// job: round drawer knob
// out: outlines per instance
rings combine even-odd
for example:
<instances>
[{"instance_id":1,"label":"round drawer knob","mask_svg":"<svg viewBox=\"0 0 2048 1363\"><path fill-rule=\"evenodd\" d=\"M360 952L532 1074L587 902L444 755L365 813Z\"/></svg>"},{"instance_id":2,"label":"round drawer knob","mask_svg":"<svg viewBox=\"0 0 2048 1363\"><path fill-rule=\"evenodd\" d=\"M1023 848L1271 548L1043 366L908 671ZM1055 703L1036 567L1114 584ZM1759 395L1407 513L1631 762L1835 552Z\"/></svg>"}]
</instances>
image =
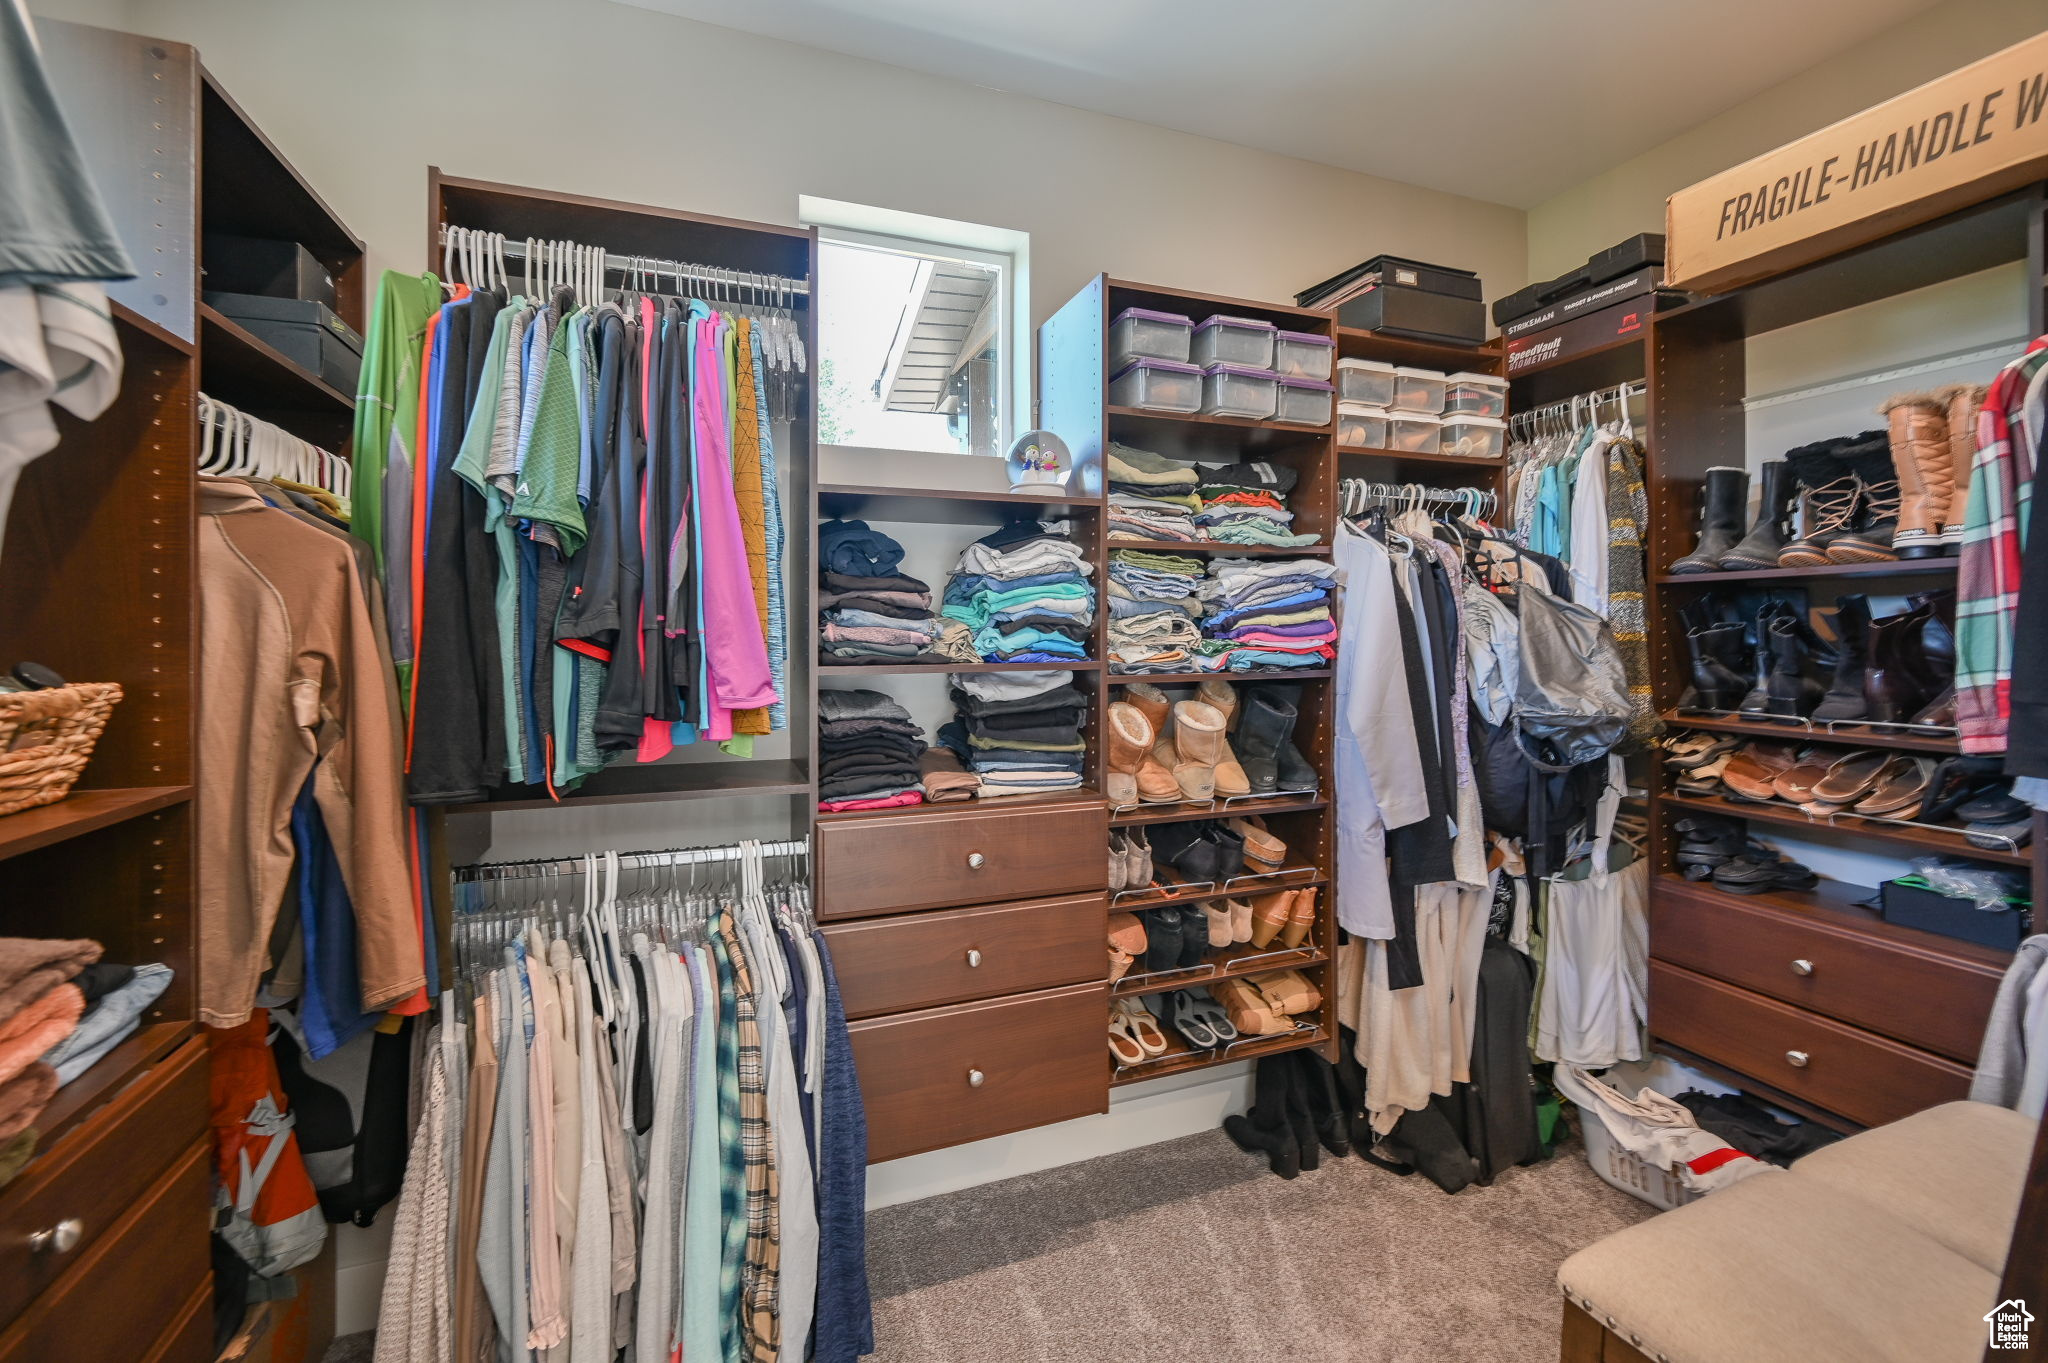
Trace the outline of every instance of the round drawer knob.
<instances>
[{"instance_id":1,"label":"round drawer knob","mask_svg":"<svg viewBox=\"0 0 2048 1363\"><path fill-rule=\"evenodd\" d=\"M1788 1050L1786 1054L1786 1059L1793 1067L1804 1068L1808 1066L1810 1059L1809 1053L1798 1050Z\"/></svg>"},{"instance_id":2,"label":"round drawer knob","mask_svg":"<svg viewBox=\"0 0 2048 1363\"><path fill-rule=\"evenodd\" d=\"M971 869L979 870L987 863L983 853L976 851L967 854L966 861L967 866Z\"/></svg>"},{"instance_id":3,"label":"round drawer knob","mask_svg":"<svg viewBox=\"0 0 2048 1363\"><path fill-rule=\"evenodd\" d=\"M982 961L982 955L978 949L969 949L966 953L966 964L971 968L978 968Z\"/></svg>"},{"instance_id":4,"label":"round drawer knob","mask_svg":"<svg viewBox=\"0 0 2048 1363\"><path fill-rule=\"evenodd\" d=\"M967 1081L971 1087L979 1088L985 1083L985 1074L978 1069L970 1069L967 1073Z\"/></svg>"},{"instance_id":5,"label":"round drawer knob","mask_svg":"<svg viewBox=\"0 0 2048 1363\"><path fill-rule=\"evenodd\" d=\"M1803 959L1794 959L1791 963L1791 969L1794 974L1802 977L1811 976L1814 972L1814 964L1811 960Z\"/></svg>"},{"instance_id":6,"label":"round drawer knob","mask_svg":"<svg viewBox=\"0 0 2048 1363\"><path fill-rule=\"evenodd\" d=\"M51 1227L33 1232L29 1235L29 1246L32 1253L41 1254L45 1253L66 1254L75 1249L83 1241L84 1223L79 1218L65 1218Z\"/></svg>"}]
</instances>

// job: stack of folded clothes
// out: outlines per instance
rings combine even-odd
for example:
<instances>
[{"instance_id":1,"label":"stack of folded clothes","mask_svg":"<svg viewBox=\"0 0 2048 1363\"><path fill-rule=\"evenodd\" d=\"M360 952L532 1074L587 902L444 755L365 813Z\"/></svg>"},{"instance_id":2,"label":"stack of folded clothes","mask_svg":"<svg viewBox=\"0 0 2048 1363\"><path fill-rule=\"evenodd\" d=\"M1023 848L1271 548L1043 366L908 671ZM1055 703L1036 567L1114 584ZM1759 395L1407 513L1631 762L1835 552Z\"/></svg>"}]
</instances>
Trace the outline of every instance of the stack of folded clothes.
<instances>
[{"instance_id":1,"label":"stack of folded clothes","mask_svg":"<svg viewBox=\"0 0 2048 1363\"><path fill-rule=\"evenodd\" d=\"M1197 541L1206 537L1195 523L1203 502L1197 492L1201 478L1194 464L1112 442L1107 452L1107 470L1110 483L1108 502L1108 538L1113 539Z\"/></svg>"},{"instance_id":2,"label":"stack of folded clothes","mask_svg":"<svg viewBox=\"0 0 2048 1363\"><path fill-rule=\"evenodd\" d=\"M905 551L891 536L873 530L863 521L833 519L819 526L821 659L832 664L926 662L945 661L937 652L941 624L933 616L929 585L898 571Z\"/></svg>"},{"instance_id":3,"label":"stack of folded clothes","mask_svg":"<svg viewBox=\"0 0 2048 1363\"><path fill-rule=\"evenodd\" d=\"M1298 548L1318 542L1316 535L1292 533L1293 514L1284 501L1297 482L1297 471L1284 465L1255 461L1219 466L1201 466L1198 493L1201 507L1193 522L1202 539L1237 544Z\"/></svg>"},{"instance_id":4,"label":"stack of folded clothes","mask_svg":"<svg viewBox=\"0 0 2048 1363\"><path fill-rule=\"evenodd\" d=\"M1112 671L1123 674L1193 670L1190 658L1201 637L1196 624L1203 609L1198 593L1204 580L1203 561L1193 557L1130 549L1112 550L1108 569L1108 651Z\"/></svg>"},{"instance_id":5,"label":"stack of folded clothes","mask_svg":"<svg viewBox=\"0 0 2048 1363\"><path fill-rule=\"evenodd\" d=\"M1334 657L1337 629L1332 610L1337 571L1330 562L1316 559L1268 560L1221 558L1214 560L1200 591L1205 610L1196 660L1197 670L1226 671L1327 666Z\"/></svg>"},{"instance_id":6,"label":"stack of folded clothes","mask_svg":"<svg viewBox=\"0 0 2048 1363\"><path fill-rule=\"evenodd\" d=\"M937 740L961 759L979 780L978 794L983 799L1077 789L1086 755L1081 731L1090 700L1065 669L992 674L953 674L951 692L958 718L941 728Z\"/></svg>"},{"instance_id":7,"label":"stack of folded clothes","mask_svg":"<svg viewBox=\"0 0 2048 1363\"><path fill-rule=\"evenodd\" d=\"M61 1084L58 1071L44 1056L71 1036L84 1013L87 1001L78 981L103 953L99 943L82 939L0 938L0 1170L19 1168L33 1151L35 1138L30 1128Z\"/></svg>"},{"instance_id":8,"label":"stack of folded clothes","mask_svg":"<svg viewBox=\"0 0 2048 1363\"><path fill-rule=\"evenodd\" d=\"M1094 616L1094 590L1088 579L1093 566L1083 561L1080 547L1067 535L1033 521L1019 521L992 532L964 549L946 589L941 616L971 630L975 656L981 661L1062 663L1087 660Z\"/></svg>"},{"instance_id":9,"label":"stack of folded clothes","mask_svg":"<svg viewBox=\"0 0 2048 1363\"><path fill-rule=\"evenodd\" d=\"M920 760L926 750L923 733L900 704L878 691L825 689L819 692L820 740L819 771L820 810L829 812L884 808L920 804L924 798Z\"/></svg>"}]
</instances>

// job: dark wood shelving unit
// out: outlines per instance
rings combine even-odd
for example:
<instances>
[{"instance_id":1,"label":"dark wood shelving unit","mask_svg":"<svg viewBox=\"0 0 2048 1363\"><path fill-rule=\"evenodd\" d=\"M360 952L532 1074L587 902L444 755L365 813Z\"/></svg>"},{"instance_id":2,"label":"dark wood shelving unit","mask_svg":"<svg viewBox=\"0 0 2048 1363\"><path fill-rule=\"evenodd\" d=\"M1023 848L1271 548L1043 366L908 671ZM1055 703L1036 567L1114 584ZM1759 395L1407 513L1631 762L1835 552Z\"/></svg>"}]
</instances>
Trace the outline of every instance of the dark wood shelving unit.
<instances>
[{"instance_id":1,"label":"dark wood shelving unit","mask_svg":"<svg viewBox=\"0 0 2048 1363\"><path fill-rule=\"evenodd\" d=\"M1867 933L1901 947L1937 957L1966 961L2002 970L2009 960L2008 953L1974 942L1886 922L1877 909L1866 905L1879 893L1874 888L1823 878L1812 891L1776 890L1734 896L1706 882L1689 882L1677 873L1661 871L1652 882L1693 895L1709 895L1748 905L1761 905L1801 915L1834 927Z\"/></svg>"},{"instance_id":2,"label":"dark wood shelving unit","mask_svg":"<svg viewBox=\"0 0 2048 1363\"><path fill-rule=\"evenodd\" d=\"M1145 826L1202 819L1218 819L1324 810L1330 802L1321 796L1281 796L1247 797L1226 806L1220 801L1211 804L1179 803L1168 805L1142 805L1128 810L1112 810L1111 827Z\"/></svg>"},{"instance_id":3,"label":"dark wood shelving unit","mask_svg":"<svg viewBox=\"0 0 2048 1363\"><path fill-rule=\"evenodd\" d=\"M1191 1047L1170 1029L1165 1029L1169 1049L1163 1054L1136 1065L1115 1067L1109 1081L1114 1088L1223 1064L1250 1060L1287 1051L1316 1047L1327 1048L1336 1038L1321 1025L1301 1026L1290 1032L1264 1036L1244 1037L1219 1049L1202 1050ZM1329 974L1325 965L1311 968L1311 973Z\"/></svg>"},{"instance_id":4,"label":"dark wood shelving unit","mask_svg":"<svg viewBox=\"0 0 2048 1363\"><path fill-rule=\"evenodd\" d=\"M1467 468L1491 475L1506 469L1506 457L1494 458L1347 445L1339 443L1336 447L1340 459L1361 459L1446 468Z\"/></svg>"},{"instance_id":5,"label":"dark wood shelving unit","mask_svg":"<svg viewBox=\"0 0 2048 1363\"><path fill-rule=\"evenodd\" d=\"M816 824L856 822L883 817L894 819L940 816L974 810L1003 812L1041 810L1074 806L1091 806L1101 804L1104 797L1097 791L1085 786L1079 789L1049 792L1041 795L1020 795L922 804L874 810L816 811Z\"/></svg>"},{"instance_id":6,"label":"dark wood shelving unit","mask_svg":"<svg viewBox=\"0 0 2048 1363\"><path fill-rule=\"evenodd\" d=\"M1111 986L1114 997L1138 997L1198 986L1225 979L1288 969L1298 969L1319 965L1327 960L1327 954L1310 943L1296 948L1255 948L1248 943L1224 949L1215 957L1201 965L1183 970L1128 974Z\"/></svg>"},{"instance_id":7,"label":"dark wood shelving unit","mask_svg":"<svg viewBox=\"0 0 2048 1363\"><path fill-rule=\"evenodd\" d=\"M1786 720L1774 723L1769 720L1688 714L1676 709L1664 712L1663 718L1671 728L1792 741L1837 744L1851 748L1880 748L1934 754L1953 754L1960 751L1958 738L1857 728L1847 725L1832 729L1813 726L1802 720Z\"/></svg>"},{"instance_id":8,"label":"dark wood shelving unit","mask_svg":"<svg viewBox=\"0 0 2048 1363\"><path fill-rule=\"evenodd\" d=\"M903 489L820 483L817 492L821 515L922 523L1002 525L1017 520L1058 518L1101 505L1101 498L1076 495L1047 496L985 491L941 489Z\"/></svg>"},{"instance_id":9,"label":"dark wood shelving unit","mask_svg":"<svg viewBox=\"0 0 2048 1363\"><path fill-rule=\"evenodd\" d=\"M1320 427L1247 418L1161 412L1138 408L1111 406L1106 408L1110 439L1174 458L1221 464L1249 457L1317 459L1334 434L1334 424Z\"/></svg>"},{"instance_id":10,"label":"dark wood shelving unit","mask_svg":"<svg viewBox=\"0 0 2048 1363\"><path fill-rule=\"evenodd\" d=\"M1968 843L1960 827L1953 833L1884 822L1880 819L1842 814L1831 820L1815 818L1790 805L1769 802L1750 803L1715 796L1663 795L1660 802L1668 807L1816 831L1886 844L1897 849L1900 857L1929 853L1942 854L2018 866L2031 866L2034 858L2030 847L2014 852L1981 848Z\"/></svg>"},{"instance_id":11,"label":"dark wood shelving unit","mask_svg":"<svg viewBox=\"0 0 2048 1363\"><path fill-rule=\"evenodd\" d=\"M1841 578L1936 576L1954 574L1957 569L1957 558L1939 557L1852 564L1832 564L1821 566L1723 571L1684 574L1662 573L1654 576L1653 581L1661 586L1712 585L1755 581L1822 580Z\"/></svg>"},{"instance_id":12,"label":"dark wood shelving unit","mask_svg":"<svg viewBox=\"0 0 2048 1363\"><path fill-rule=\"evenodd\" d=\"M807 773L796 761L771 759L741 760L621 764L592 775L577 789L550 800L541 787L505 788L484 801L446 807L450 816L611 804L729 798L803 796L812 789Z\"/></svg>"},{"instance_id":13,"label":"dark wood shelving unit","mask_svg":"<svg viewBox=\"0 0 2048 1363\"><path fill-rule=\"evenodd\" d=\"M1338 358L1374 359L1402 366L1437 369L1447 373L1465 372L1500 375L1504 362L1504 348L1497 339L1478 346L1470 346L1398 336L1385 332L1337 325L1334 329Z\"/></svg>"},{"instance_id":14,"label":"dark wood shelving unit","mask_svg":"<svg viewBox=\"0 0 2048 1363\"><path fill-rule=\"evenodd\" d=\"M1161 687L1197 684L1203 680L1220 679L1236 684L1255 684L1263 682L1318 681L1330 679L1334 674L1329 667L1228 672L1192 671L1173 673L1110 673L1110 685L1114 687L1147 681Z\"/></svg>"},{"instance_id":15,"label":"dark wood shelving unit","mask_svg":"<svg viewBox=\"0 0 2048 1363\"><path fill-rule=\"evenodd\" d=\"M1055 669L1082 672L1098 671L1105 665L1099 661L1079 660L1056 663L1019 662L977 663L926 663L818 664L815 670L820 677L853 678L865 676L977 674L1042 671Z\"/></svg>"},{"instance_id":16,"label":"dark wood shelving unit","mask_svg":"<svg viewBox=\"0 0 2048 1363\"><path fill-rule=\"evenodd\" d=\"M148 787L75 790L63 800L0 818L0 860L27 853L189 801L193 790L190 786Z\"/></svg>"},{"instance_id":17,"label":"dark wood shelving unit","mask_svg":"<svg viewBox=\"0 0 2048 1363\"><path fill-rule=\"evenodd\" d=\"M1332 547L1325 543L1294 547L1263 545L1246 545L1213 540L1193 541L1112 538L1108 542L1110 550L1127 549L1154 553L1209 554L1227 557L1328 557Z\"/></svg>"},{"instance_id":18,"label":"dark wood shelving unit","mask_svg":"<svg viewBox=\"0 0 2048 1363\"><path fill-rule=\"evenodd\" d=\"M1149 892L1122 891L1112 892L1110 908L1114 911L1135 912L1226 897L1235 898L1255 897L1279 890L1326 886L1328 881L1315 866L1297 866L1259 875L1228 878L1220 884L1192 884L1176 880L1161 882Z\"/></svg>"}]
</instances>

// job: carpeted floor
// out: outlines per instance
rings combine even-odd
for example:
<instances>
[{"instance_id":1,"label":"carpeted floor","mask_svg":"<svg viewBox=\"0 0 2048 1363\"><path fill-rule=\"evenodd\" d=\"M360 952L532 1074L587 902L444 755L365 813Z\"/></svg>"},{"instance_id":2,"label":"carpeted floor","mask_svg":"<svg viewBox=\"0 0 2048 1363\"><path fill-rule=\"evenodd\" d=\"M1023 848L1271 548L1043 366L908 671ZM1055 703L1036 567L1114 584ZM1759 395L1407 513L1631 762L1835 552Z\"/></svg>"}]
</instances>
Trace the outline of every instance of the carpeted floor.
<instances>
[{"instance_id":1,"label":"carpeted floor","mask_svg":"<svg viewBox=\"0 0 2048 1363\"><path fill-rule=\"evenodd\" d=\"M1492 1186L1446 1196L1419 1176L1397 1178L1352 1156L1286 1182L1215 1131L878 1211L870 1216L870 1270L876 1299L877 1363L1210 1363L1269 1358L1295 1363L1526 1363L1555 1358L1560 1311L1554 1270L1574 1250L1655 1213L1652 1208L1597 1181L1576 1144L1543 1165L1509 1171Z\"/></svg>"},{"instance_id":2,"label":"carpeted floor","mask_svg":"<svg viewBox=\"0 0 2048 1363\"><path fill-rule=\"evenodd\" d=\"M1652 1208L1597 1181L1575 1142L1545 1164L1509 1171L1492 1186L1446 1196L1419 1176L1397 1178L1352 1156L1286 1182L1240 1151L1219 1130L877 1211L869 1219L869 1264L875 1300L877 1363L1219 1363L1268 1358L1293 1363L1534 1363L1555 1358L1560 1309L1554 1270L1574 1250L1653 1214ZM337 1339L325 1363L368 1361L369 1334Z\"/></svg>"}]
</instances>

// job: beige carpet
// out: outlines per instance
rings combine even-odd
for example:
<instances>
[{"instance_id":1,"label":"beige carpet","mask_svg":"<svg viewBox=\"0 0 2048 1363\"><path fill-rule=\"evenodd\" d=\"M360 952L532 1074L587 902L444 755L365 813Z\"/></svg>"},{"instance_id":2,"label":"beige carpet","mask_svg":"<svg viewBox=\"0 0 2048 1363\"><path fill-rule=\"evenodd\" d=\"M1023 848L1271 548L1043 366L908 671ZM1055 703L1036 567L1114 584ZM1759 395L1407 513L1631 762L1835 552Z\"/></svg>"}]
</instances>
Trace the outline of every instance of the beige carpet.
<instances>
[{"instance_id":1,"label":"beige carpet","mask_svg":"<svg viewBox=\"0 0 2048 1363\"><path fill-rule=\"evenodd\" d=\"M1527 1363L1555 1359L1560 1309L1554 1270L1574 1250L1655 1213L1652 1208L1597 1181L1575 1142L1546 1164L1509 1171L1492 1186L1446 1196L1419 1176L1395 1177L1352 1156L1290 1181L1278 1179L1216 1131L879 1211L870 1217L870 1271L876 1298L877 1363Z\"/></svg>"}]
</instances>

